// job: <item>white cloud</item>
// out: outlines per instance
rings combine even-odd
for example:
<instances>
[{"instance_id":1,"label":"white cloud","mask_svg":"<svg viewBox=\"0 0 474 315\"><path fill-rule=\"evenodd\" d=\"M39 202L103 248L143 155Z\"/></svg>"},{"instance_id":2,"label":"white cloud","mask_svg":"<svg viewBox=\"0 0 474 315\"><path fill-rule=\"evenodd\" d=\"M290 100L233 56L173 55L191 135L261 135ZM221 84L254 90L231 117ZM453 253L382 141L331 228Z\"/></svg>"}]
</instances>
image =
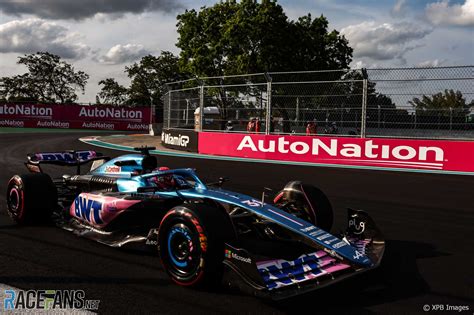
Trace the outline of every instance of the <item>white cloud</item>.
<instances>
[{"instance_id":1,"label":"white cloud","mask_svg":"<svg viewBox=\"0 0 474 315\"><path fill-rule=\"evenodd\" d=\"M81 36L76 33L69 32L67 28L57 24L39 19L26 19L24 20L15 20L0 25L0 53L32 53L40 51L47 51L51 53L56 54L64 58L73 59L78 59L84 57L89 53L90 49L87 45L81 43Z\"/></svg>"},{"instance_id":2,"label":"white cloud","mask_svg":"<svg viewBox=\"0 0 474 315\"><path fill-rule=\"evenodd\" d=\"M119 64L127 62L131 62L136 60L150 53L150 51L146 50L143 45L135 44L128 44L124 45L118 44L109 49L107 53L98 59L100 62L108 64Z\"/></svg>"},{"instance_id":3,"label":"white cloud","mask_svg":"<svg viewBox=\"0 0 474 315\"><path fill-rule=\"evenodd\" d=\"M450 25L467 26L474 26L474 0L465 0L465 4L456 4L450 5L449 0L443 0L439 2L433 3L427 5L425 11L426 16L430 22L437 25L442 24Z\"/></svg>"},{"instance_id":4,"label":"white cloud","mask_svg":"<svg viewBox=\"0 0 474 315\"><path fill-rule=\"evenodd\" d=\"M407 0L397 0L395 4L392 8L391 11L391 15L395 17L401 17L405 16L407 12L406 1Z\"/></svg>"},{"instance_id":5,"label":"white cloud","mask_svg":"<svg viewBox=\"0 0 474 315\"><path fill-rule=\"evenodd\" d=\"M405 64L405 58L404 56L407 52L422 46L418 41L428 35L432 30L416 24L408 23L388 23L378 24L374 22L364 22L359 24L347 26L340 31L348 38L350 46L354 48L354 57L359 58L365 57L374 60L384 60L399 59L397 60Z\"/></svg>"},{"instance_id":6,"label":"white cloud","mask_svg":"<svg viewBox=\"0 0 474 315\"><path fill-rule=\"evenodd\" d=\"M417 64L416 63L416 67L422 67L420 68L427 67L436 67L440 66L444 64L446 60L443 60L436 59L432 60L428 60L421 62Z\"/></svg>"},{"instance_id":7,"label":"white cloud","mask_svg":"<svg viewBox=\"0 0 474 315\"><path fill-rule=\"evenodd\" d=\"M0 11L10 15L23 15L28 14L43 18L52 19L73 19L78 20L93 17L96 13L109 14L119 14L132 13L139 14L139 13L156 11L171 12L182 8L180 1L172 0L79 0L8 0L6 1L0 1Z\"/></svg>"}]
</instances>

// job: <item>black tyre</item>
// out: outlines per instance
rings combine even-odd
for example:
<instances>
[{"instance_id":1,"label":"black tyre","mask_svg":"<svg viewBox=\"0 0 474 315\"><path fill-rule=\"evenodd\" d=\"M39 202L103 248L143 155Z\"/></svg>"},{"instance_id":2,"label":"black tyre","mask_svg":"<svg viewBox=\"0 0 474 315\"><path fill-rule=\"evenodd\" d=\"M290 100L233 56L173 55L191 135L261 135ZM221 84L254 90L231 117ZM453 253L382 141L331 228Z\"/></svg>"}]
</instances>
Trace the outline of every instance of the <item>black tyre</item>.
<instances>
[{"instance_id":1,"label":"black tyre","mask_svg":"<svg viewBox=\"0 0 474 315\"><path fill-rule=\"evenodd\" d=\"M13 176L8 183L7 188L7 211L12 220L19 224L24 224L40 222L46 222L51 218L51 214L57 204L57 192L54 184L48 175L41 173L30 173L32 174L17 175Z\"/></svg>"},{"instance_id":2,"label":"black tyre","mask_svg":"<svg viewBox=\"0 0 474 315\"><path fill-rule=\"evenodd\" d=\"M327 231L331 229L333 222L333 212L332 207L328 199L324 193L314 186L305 184L299 181L290 181L276 196L274 200L275 205L280 208Z\"/></svg>"},{"instance_id":3,"label":"black tyre","mask_svg":"<svg viewBox=\"0 0 474 315\"><path fill-rule=\"evenodd\" d=\"M189 286L196 287L213 284L218 284L222 278L224 251L224 244L235 237L233 226L225 210L201 204L191 204L175 207L168 212L162 220L159 230L158 239L159 252L163 267L174 282L182 286Z\"/></svg>"}]
</instances>

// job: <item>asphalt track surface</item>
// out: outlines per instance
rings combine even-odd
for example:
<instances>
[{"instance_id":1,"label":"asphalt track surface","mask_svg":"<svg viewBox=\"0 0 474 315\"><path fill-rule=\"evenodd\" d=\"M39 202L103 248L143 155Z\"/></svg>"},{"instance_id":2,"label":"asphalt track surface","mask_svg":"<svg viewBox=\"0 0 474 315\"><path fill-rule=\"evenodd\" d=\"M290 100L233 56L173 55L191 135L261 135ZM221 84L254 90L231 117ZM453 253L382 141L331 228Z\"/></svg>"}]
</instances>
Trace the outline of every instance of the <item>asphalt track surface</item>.
<instances>
[{"instance_id":1,"label":"asphalt track surface","mask_svg":"<svg viewBox=\"0 0 474 315\"><path fill-rule=\"evenodd\" d=\"M7 181L13 174L26 172L23 163L27 153L35 151L53 151L71 149L91 149L76 139L89 134L30 134L0 134L0 283L24 289L84 289L87 299L100 300L99 313L121 314L126 313L201 313L205 314L222 313L348 313L353 314L388 313L392 314L423 313L423 305L436 305L469 306L469 311L451 314L474 314L474 246L473 233L474 211L473 198L474 176L444 175L309 167L196 159L165 156L159 158L159 164L171 167L195 167L204 179L214 180L220 176L227 176L231 178L226 188L259 197L264 186L279 190L288 180L297 179L316 184L327 194L334 207L336 220L333 232L342 229L345 222L345 207L364 209L370 213L386 236L387 244L386 253L380 268L350 281L287 300L278 302L263 300L230 290L200 291L178 287L170 282L161 268L157 257L108 247L77 237L66 231L47 226L15 227L5 213L5 188ZM115 156L123 152L98 149L108 155ZM51 173L58 174L65 169L52 168Z\"/></svg>"}]
</instances>

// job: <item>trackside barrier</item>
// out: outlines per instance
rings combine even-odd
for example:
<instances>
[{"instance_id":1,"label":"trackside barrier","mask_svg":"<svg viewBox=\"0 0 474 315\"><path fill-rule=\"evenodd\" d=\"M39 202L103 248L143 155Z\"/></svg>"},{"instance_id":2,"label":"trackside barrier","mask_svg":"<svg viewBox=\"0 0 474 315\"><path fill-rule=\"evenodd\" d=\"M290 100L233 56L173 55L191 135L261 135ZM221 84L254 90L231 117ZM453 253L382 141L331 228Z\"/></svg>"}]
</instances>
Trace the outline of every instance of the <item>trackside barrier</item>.
<instances>
[{"instance_id":1,"label":"trackside barrier","mask_svg":"<svg viewBox=\"0 0 474 315\"><path fill-rule=\"evenodd\" d=\"M88 106L73 104L9 104L0 104L0 127L48 128L81 129L124 130L139 131L148 131L151 123L151 112L149 107L119 107L103 105L92 105Z\"/></svg>"},{"instance_id":2,"label":"trackside barrier","mask_svg":"<svg viewBox=\"0 0 474 315\"><path fill-rule=\"evenodd\" d=\"M256 159L285 161L354 166L364 166L382 168L392 168L466 172L474 172L474 142L464 141L422 140L391 139L379 138L351 138L281 135L244 134L211 132L199 132L198 153L205 154Z\"/></svg>"}]
</instances>

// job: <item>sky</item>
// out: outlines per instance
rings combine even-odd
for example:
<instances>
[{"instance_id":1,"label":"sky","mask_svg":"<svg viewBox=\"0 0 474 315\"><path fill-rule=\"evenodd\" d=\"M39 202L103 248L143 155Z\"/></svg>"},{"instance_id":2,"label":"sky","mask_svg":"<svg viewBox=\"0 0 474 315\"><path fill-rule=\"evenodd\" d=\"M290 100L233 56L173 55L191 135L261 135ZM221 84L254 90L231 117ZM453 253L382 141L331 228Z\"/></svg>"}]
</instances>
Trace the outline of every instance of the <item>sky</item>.
<instances>
[{"instance_id":1,"label":"sky","mask_svg":"<svg viewBox=\"0 0 474 315\"><path fill-rule=\"evenodd\" d=\"M128 80L123 69L147 54L158 54L165 49L178 55L179 51L175 46L178 35L176 29L176 15L187 9L198 9L204 6L211 6L217 1L165 0L82 0L78 1L64 0L0 0L0 77L24 73L27 69L16 64L18 56L39 51L48 51L59 55L79 70L85 71L90 77L84 94L78 97L81 102L95 102L95 97L100 89L98 82L104 78L113 77L123 84L128 85ZM293 20L309 13L315 17L322 15L328 17L330 30L339 30L349 41L349 45L354 48L352 68L366 68L437 66L474 65L474 0L279 0L279 4L283 7L289 19Z\"/></svg>"}]
</instances>

